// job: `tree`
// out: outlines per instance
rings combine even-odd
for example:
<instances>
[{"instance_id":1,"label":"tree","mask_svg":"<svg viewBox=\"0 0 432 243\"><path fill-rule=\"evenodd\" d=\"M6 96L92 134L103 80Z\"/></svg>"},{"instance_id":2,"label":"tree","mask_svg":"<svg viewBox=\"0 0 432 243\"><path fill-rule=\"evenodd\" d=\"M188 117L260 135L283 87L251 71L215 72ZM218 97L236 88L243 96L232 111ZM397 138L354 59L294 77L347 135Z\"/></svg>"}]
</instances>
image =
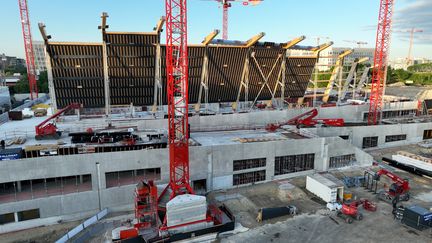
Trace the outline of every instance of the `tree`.
<instances>
[{"instance_id":1,"label":"tree","mask_svg":"<svg viewBox=\"0 0 432 243\"><path fill-rule=\"evenodd\" d=\"M14 93L29 93L29 83L27 75L27 73L24 73L20 80L17 83L13 88ZM38 92L41 93L48 93L48 84L47 73L48 72L44 71L40 73L39 78L37 82Z\"/></svg>"}]
</instances>

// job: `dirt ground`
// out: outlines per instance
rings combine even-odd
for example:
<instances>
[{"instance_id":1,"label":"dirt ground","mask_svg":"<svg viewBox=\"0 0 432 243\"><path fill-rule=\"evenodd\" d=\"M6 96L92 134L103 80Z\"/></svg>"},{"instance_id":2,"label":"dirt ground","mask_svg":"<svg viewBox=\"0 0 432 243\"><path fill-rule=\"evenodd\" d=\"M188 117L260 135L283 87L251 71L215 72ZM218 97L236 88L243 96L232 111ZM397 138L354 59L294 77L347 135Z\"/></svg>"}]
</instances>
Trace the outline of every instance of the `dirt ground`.
<instances>
[{"instance_id":1,"label":"dirt ground","mask_svg":"<svg viewBox=\"0 0 432 243\"><path fill-rule=\"evenodd\" d=\"M9 233L0 235L0 242L5 243L37 243L54 242L60 238L70 230L77 226L77 225L81 223L80 221L75 221L71 222L67 222L60 224L35 228L31 229L14 232Z\"/></svg>"},{"instance_id":2,"label":"dirt ground","mask_svg":"<svg viewBox=\"0 0 432 243\"><path fill-rule=\"evenodd\" d=\"M376 195L362 187L347 189L358 198L366 198L376 203L378 207L377 212L369 212L360 207L360 211L364 216L363 220L347 224L333 212L328 211L323 203L305 189L305 176L284 181L276 181L263 184L239 188L218 193L220 195L213 195L214 199L222 200L234 213L237 221L243 226L249 228L248 231L222 238L220 242L318 242L425 242L432 242L432 230L419 231L406 226L393 218L391 204L377 200ZM401 177L409 179L411 188L411 200L400 205L419 205L429 209L432 202L432 179L417 176L401 170L394 170ZM288 205L293 205L299 208L299 214L295 216L284 216L260 223L256 222L255 218L260 207L279 207ZM347 170L339 170L331 172L336 177L363 175L365 168L356 168ZM290 196L284 198L276 191L279 185L287 182L296 187L285 194ZM380 189L391 184L391 182L383 178L379 185ZM376 171L379 167L366 168Z\"/></svg>"}]
</instances>

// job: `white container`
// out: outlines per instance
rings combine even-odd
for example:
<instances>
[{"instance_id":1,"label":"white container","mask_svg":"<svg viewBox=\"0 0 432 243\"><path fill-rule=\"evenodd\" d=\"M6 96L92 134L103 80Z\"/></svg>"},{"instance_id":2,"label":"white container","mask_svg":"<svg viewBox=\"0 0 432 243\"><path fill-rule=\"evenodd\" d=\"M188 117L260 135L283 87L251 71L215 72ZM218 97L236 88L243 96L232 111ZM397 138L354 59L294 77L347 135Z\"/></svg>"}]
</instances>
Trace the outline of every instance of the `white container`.
<instances>
[{"instance_id":1,"label":"white container","mask_svg":"<svg viewBox=\"0 0 432 243\"><path fill-rule=\"evenodd\" d=\"M207 210L207 206L206 197L202 196L187 194L177 196L171 200L166 204L167 214L166 212L167 218L167 225L168 227L202 220L206 219Z\"/></svg>"},{"instance_id":2,"label":"white container","mask_svg":"<svg viewBox=\"0 0 432 243\"><path fill-rule=\"evenodd\" d=\"M315 174L310 176L307 176L306 181L306 189L327 203L334 203L338 201L343 199L343 190L344 188L343 183L338 180L334 177L329 174L325 176L319 174Z\"/></svg>"}]
</instances>

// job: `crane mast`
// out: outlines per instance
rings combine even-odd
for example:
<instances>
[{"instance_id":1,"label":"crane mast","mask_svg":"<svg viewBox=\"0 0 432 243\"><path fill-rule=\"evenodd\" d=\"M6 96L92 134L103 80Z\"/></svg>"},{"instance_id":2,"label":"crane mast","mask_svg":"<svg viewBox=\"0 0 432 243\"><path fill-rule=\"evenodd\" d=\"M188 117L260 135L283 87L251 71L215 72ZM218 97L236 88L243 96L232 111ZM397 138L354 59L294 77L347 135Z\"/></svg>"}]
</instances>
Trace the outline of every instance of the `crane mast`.
<instances>
[{"instance_id":1,"label":"crane mast","mask_svg":"<svg viewBox=\"0 0 432 243\"><path fill-rule=\"evenodd\" d=\"M188 141L189 137L188 116L188 60L187 37L187 0L165 0L166 8L166 59L168 110L168 138L169 154L170 176L170 181L166 190L161 194L164 194L169 187L171 191L170 199L177 195L187 193L194 193L189 183L189 156Z\"/></svg>"},{"instance_id":2,"label":"crane mast","mask_svg":"<svg viewBox=\"0 0 432 243\"><path fill-rule=\"evenodd\" d=\"M224 0L223 7L223 40L227 40L228 38L228 8L231 7L231 4L225 1Z\"/></svg>"},{"instance_id":3,"label":"crane mast","mask_svg":"<svg viewBox=\"0 0 432 243\"><path fill-rule=\"evenodd\" d=\"M28 5L27 0L18 0L21 20L24 43L25 47L26 61L27 73L28 77L30 94L30 98L33 99L38 97L38 92L36 78L36 70L34 57L34 53L32 43L32 37L31 32L30 21L28 11Z\"/></svg>"},{"instance_id":4,"label":"crane mast","mask_svg":"<svg viewBox=\"0 0 432 243\"><path fill-rule=\"evenodd\" d=\"M386 82L387 68L387 61L389 52L391 37L392 16L393 14L394 0L380 0L380 5L378 25L377 30L375 51L374 58L374 66L371 83L370 102L368 117L368 125L376 125L380 121L382 110L382 100L385 86Z\"/></svg>"}]
</instances>

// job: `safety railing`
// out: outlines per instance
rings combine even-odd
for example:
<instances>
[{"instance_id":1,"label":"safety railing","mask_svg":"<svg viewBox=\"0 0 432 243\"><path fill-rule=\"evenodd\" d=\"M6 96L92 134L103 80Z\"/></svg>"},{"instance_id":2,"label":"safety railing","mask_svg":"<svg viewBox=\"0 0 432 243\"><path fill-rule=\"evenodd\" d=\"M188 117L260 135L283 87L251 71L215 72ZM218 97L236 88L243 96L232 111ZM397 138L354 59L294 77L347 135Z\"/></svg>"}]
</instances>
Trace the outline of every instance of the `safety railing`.
<instances>
[{"instance_id":1,"label":"safety railing","mask_svg":"<svg viewBox=\"0 0 432 243\"><path fill-rule=\"evenodd\" d=\"M69 242L67 241L73 238L73 237L77 235L85 229L94 224L98 221L100 220L108 214L108 210L106 207L105 209L99 212L99 213L88 219L81 224L71 230L66 234L58 240L57 239L56 243L64 243Z\"/></svg>"}]
</instances>

